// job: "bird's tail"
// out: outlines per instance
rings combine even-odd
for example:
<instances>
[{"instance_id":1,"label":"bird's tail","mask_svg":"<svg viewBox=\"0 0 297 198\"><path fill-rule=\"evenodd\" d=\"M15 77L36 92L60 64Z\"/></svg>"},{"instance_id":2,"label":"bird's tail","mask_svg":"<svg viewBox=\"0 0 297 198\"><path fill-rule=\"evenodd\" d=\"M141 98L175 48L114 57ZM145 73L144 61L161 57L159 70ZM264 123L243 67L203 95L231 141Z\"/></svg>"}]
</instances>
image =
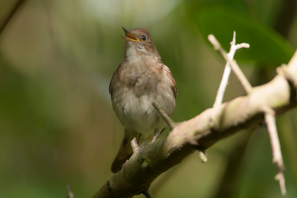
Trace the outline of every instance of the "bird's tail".
<instances>
[{"instance_id":1,"label":"bird's tail","mask_svg":"<svg viewBox=\"0 0 297 198\"><path fill-rule=\"evenodd\" d=\"M112 164L112 165L111 169L113 173L115 173L122 169L122 165L128 160L133 153L132 151L131 142L135 136L137 139L139 135L137 132L132 132L125 129L124 134L124 136L121 144L117 155Z\"/></svg>"}]
</instances>

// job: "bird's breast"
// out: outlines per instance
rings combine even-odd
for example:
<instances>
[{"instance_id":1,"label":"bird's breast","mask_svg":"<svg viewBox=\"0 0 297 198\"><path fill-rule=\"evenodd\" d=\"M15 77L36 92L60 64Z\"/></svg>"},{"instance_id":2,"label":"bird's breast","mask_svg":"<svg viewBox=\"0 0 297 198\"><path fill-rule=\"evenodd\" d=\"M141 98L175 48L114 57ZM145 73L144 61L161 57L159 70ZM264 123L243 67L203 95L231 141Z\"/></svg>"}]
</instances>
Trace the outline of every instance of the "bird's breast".
<instances>
[{"instance_id":1,"label":"bird's breast","mask_svg":"<svg viewBox=\"0 0 297 198\"><path fill-rule=\"evenodd\" d=\"M138 97L142 96L143 94L152 92L160 82L162 77L162 69L159 65L152 62L145 61L139 62L140 61L137 61L133 62L127 63L125 67L127 67L120 75L120 81L121 81L123 85L127 86L134 91L134 94Z\"/></svg>"},{"instance_id":2,"label":"bird's breast","mask_svg":"<svg viewBox=\"0 0 297 198\"><path fill-rule=\"evenodd\" d=\"M164 81L163 77L162 70L158 68L148 68L147 65L142 67L133 65L135 66L124 69L127 71L121 71L120 76L120 83L115 88L112 95L112 101L113 107L118 117L123 125L130 130L136 131L143 134L147 134L160 130L166 126L165 123L153 107L152 102L156 101L169 116L172 116L175 106L175 99L171 87Z\"/></svg>"},{"instance_id":3,"label":"bird's breast","mask_svg":"<svg viewBox=\"0 0 297 198\"><path fill-rule=\"evenodd\" d=\"M132 131L136 131L145 135L152 133L155 131L159 131L166 126L165 122L162 119L158 113L154 108L151 101L155 101L160 104L160 105L165 112L171 116L172 116L175 106L175 102L174 98L170 94L162 93L145 92L144 94L138 96L135 92L135 89L130 89L128 88L115 91L112 97L112 101L113 107L119 119L124 126L128 129Z\"/></svg>"}]
</instances>

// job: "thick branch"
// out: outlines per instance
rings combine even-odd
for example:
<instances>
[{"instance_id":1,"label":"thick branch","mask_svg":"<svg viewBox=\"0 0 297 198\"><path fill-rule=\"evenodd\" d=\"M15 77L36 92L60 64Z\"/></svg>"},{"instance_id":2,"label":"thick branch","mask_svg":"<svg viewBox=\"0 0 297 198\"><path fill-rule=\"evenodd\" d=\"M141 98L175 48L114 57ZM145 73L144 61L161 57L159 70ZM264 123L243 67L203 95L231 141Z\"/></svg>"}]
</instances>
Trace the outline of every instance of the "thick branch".
<instances>
[{"instance_id":1,"label":"thick branch","mask_svg":"<svg viewBox=\"0 0 297 198\"><path fill-rule=\"evenodd\" d=\"M199 115L187 121L181 123L177 126L166 136L145 147L140 154L133 154L126 165L126 167L114 175L92 198L117 197L128 198L141 193L148 188L153 181L162 173L179 163L186 157L192 153L197 149L204 150L208 148L218 141L237 132L242 129L249 127L255 126L264 120L263 106L265 106L275 111L276 115L287 111L297 105L296 89L291 86L283 75L278 75L270 82L261 86L253 88L253 91L248 95L243 97L239 97L231 101L214 108L208 109L203 112ZM291 75L297 76L297 51L288 65Z\"/></svg>"}]
</instances>

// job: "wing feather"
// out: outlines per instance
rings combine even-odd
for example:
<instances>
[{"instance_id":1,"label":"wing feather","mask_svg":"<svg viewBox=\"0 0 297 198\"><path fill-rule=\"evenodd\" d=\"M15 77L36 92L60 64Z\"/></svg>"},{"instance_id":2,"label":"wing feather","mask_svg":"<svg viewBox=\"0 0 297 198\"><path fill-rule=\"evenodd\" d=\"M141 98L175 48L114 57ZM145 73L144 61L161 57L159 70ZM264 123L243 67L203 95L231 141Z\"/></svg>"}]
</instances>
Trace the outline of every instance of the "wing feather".
<instances>
[{"instance_id":1,"label":"wing feather","mask_svg":"<svg viewBox=\"0 0 297 198\"><path fill-rule=\"evenodd\" d=\"M118 78L118 73L121 68L122 64L120 64L115 71L116 72L114 72L109 85L109 92L112 96L113 92L113 90L115 85L119 79L118 80L119 76Z\"/></svg>"},{"instance_id":2,"label":"wing feather","mask_svg":"<svg viewBox=\"0 0 297 198\"><path fill-rule=\"evenodd\" d=\"M169 68L165 65L163 65L163 71L167 77L168 76L170 78L173 84L171 87L174 94L175 100L177 95L178 94L177 87L175 80Z\"/></svg>"}]
</instances>

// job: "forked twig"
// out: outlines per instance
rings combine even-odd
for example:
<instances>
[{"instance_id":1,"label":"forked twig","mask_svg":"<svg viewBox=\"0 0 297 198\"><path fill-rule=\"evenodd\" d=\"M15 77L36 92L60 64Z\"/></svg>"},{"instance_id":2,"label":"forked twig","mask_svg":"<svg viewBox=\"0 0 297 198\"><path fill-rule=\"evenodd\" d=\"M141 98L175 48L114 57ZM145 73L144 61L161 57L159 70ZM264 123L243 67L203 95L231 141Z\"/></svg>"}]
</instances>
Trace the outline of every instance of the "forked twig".
<instances>
[{"instance_id":1,"label":"forked twig","mask_svg":"<svg viewBox=\"0 0 297 198\"><path fill-rule=\"evenodd\" d=\"M269 133L271 144L273 156L273 163L275 163L278 169L278 173L276 176L276 178L279 182L282 194L286 194L285 182L284 173L284 168L282 156L280 148L280 145L278 136L275 121L275 113L272 109L267 107L263 107L263 111L265 115L265 120ZM233 71L244 88L247 94L251 93L253 88L252 87L247 79L240 69L236 62L230 56L235 54L236 47L233 50L235 50L233 54L227 54L213 35L209 35L208 38L216 50L220 52L220 53L224 58L227 62L226 69L229 63ZM228 79L230 73L231 72L227 70L226 74L224 74L222 82L220 86L223 90L219 89L217 98L214 106L220 105L225 89ZM288 70L287 72L287 67L283 66L277 69L278 73L284 76L296 86L296 80L291 76L290 76ZM231 47L230 52L232 50L232 46L236 46L235 44L235 32L234 34L233 40L231 43ZM249 44L242 44L238 47L249 47ZM229 75L226 78L225 75Z\"/></svg>"},{"instance_id":2,"label":"forked twig","mask_svg":"<svg viewBox=\"0 0 297 198\"><path fill-rule=\"evenodd\" d=\"M228 60L225 66L224 73L221 81L213 107L215 107L222 104L223 99L226 88L228 84L229 77L231 72L231 68L229 63ZM245 43L237 44L236 46L236 33L234 30L233 37L233 38L230 44L231 45L229 53L227 54L230 60L233 60L235 54L238 49L244 48L248 48L250 47L249 44Z\"/></svg>"},{"instance_id":3,"label":"forked twig","mask_svg":"<svg viewBox=\"0 0 297 198\"><path fill-rule=\"evenodd\" d=\"M220 53L227 62L229 62L231 68L242 85L245 90L247 94L251 93L252 89L252 87L249 82L245 76L242 72L237 63L233 60L231 60L226 52L221 46L219 42L217 40L214 35L212 35L212 34L208 36L208 39L214 47L214 49Z\"/></svg>"}]
</instances>

